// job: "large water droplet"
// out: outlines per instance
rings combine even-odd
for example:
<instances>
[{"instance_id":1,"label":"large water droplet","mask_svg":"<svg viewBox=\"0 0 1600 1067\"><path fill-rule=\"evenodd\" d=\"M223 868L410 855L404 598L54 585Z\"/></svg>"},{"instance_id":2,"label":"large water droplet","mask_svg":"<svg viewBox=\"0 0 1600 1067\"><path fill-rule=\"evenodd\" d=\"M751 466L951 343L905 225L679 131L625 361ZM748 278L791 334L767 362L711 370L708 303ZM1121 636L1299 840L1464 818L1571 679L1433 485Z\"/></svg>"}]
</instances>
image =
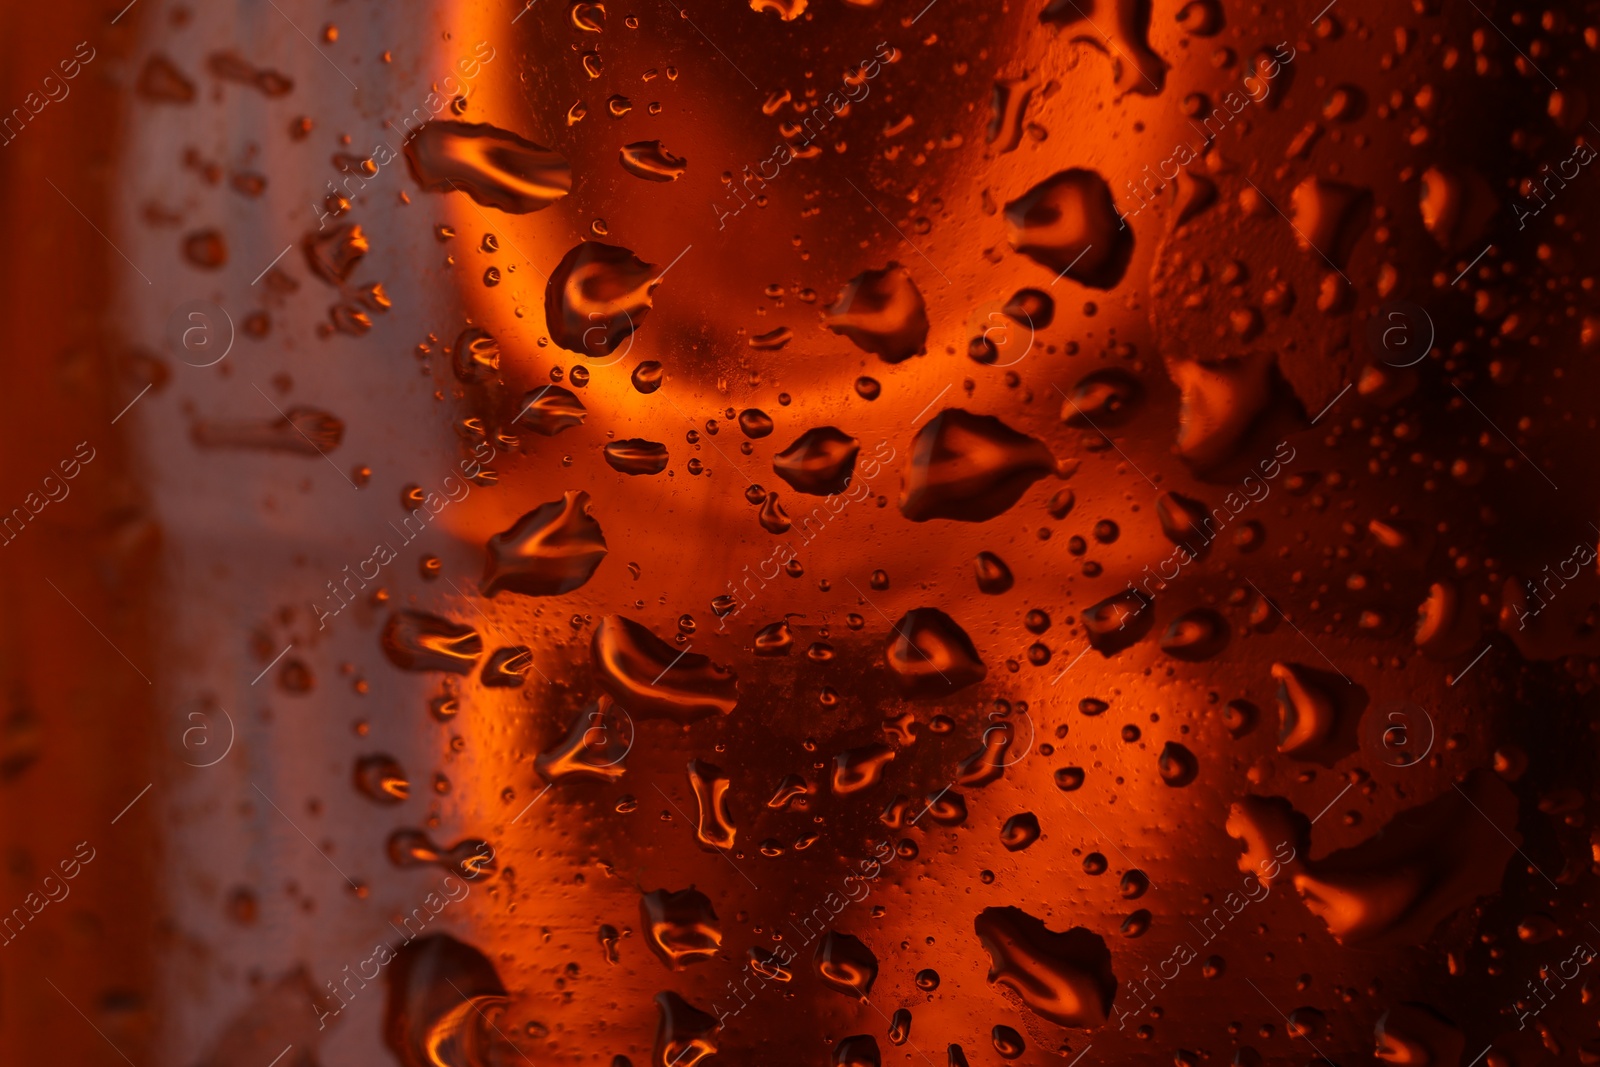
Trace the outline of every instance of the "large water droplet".
<instances>
[{"instance_id":1,"label":"large water droplet","mask_svg":"<svg viewBox=\"0 0 1600 1067\"><path fill-rule=\"evenodd\" d=\"M780 477L798 492L823 496L842 492L849 485L859 450L859 441L830 425L808 430L787 448L774 457L773 468Z\"/></svg>"},{"instance_id":2,"label":"large water droplet","mask_svg":"<svg viewBox=\"0 0 1600 1067\"><path fill-rule=\"evenodd\" d=\"M690 786L697 803L696 838L702 845L715 849L729 849L733 847L737 833L728 804L729 778L720 768L708 762L696 759L688 763L687 770Z\"/></svg>"},{"instance_id":3,"label":"large water droplet","mask_svg":"<svg viewBox=\"0 0 1600 1067\"><path fill-rule=\"evenodd\" d=\"M813 963L818 977L828 988L854 999L863 999L869 995L879 971L878 960L869 947L857 937L831 928L818 943L813 955Z\"/></svg>"},{"instance_id":4,"label":"large water droplet","mask_svg":"<svg viewBox=\"0 0 1600 1067\"><path fill-rule=\"evenodd\" d=\"M458 336L452 349L452 363L455 374L463 382L480 383L492 380L498 375L501 357L501 349L497 340L486 331L476 327L469 327Z\"/></svg>"},{"instance_id":5,"label":"large water droplet","mask_svg":"<svg viewBox=\"0 0 1600 1067\"><path fill-rule=\"evenodd\" d=\"M387 994L383 1028L384 1040L404 1067L491 1067L512 1050L489 1021L489 1012L503 1010L510 1001L493 964L481 952L447 935L431 935L406 943L397 953L384 951L379 962L386 965Z\"/></svg>"},{"instance_id":6,"label":"large water droplet","mask_svg":"<svg viewBox=\"0 0 1600 1067\"><path fill-rule=\"evenodd\" d=\"M664 444L634 438L608 443L602 451L606 462L615 470L628 475L655 475L665 470L669 461L668 451Z\"/></svg>"},{"instance_id":7,"label":"large water droplet","mask_svg":"<svg viewBox=\"0 0 1600 1067\"><path fill-rule=\"evenodd\" d=\"M615 707L609 697L602 696L598 702L576 713L565 734L552 748L539 754L534 761L536 771L547 783L571 780L615 781L625 774L625 761L633 739L631 723Z\"/></svg>"},{"instance_id":8,"label":"large water droplet","mask_svg":"<svg viewBox=\"0 0 1600 1067\"><path fill-rule=\"evenodd\" d=\"M1349 184L1309 176L1297 185L1292 195L1292 207L1296 237L1302 249L1330 261L1338 268L1345 267L1370 210L1371 196L1367 190Z\"/></svg>"},{"instance_id":9,"label":"large water droplet","mask_svg":"<svg viewBox=\"0 0 1600 1067\"><path fill-rule=\"evenodd\" d=\"M590 357L609 356L638 329L652 307L652 293L661 280L655 265L642 261L626 248L595 242L583 242L568 251L549 278L545 296L546 325L553 341L564 349Z\"/></svg>"},{"instance_id":10,"label":"large water droplet","mask_svg":"<svg viewBox=\"0 0 1600 1067\"><path fill-rule=\"evenodd\" d=\"M876 1039L869 1034L847 1036L838 1042L833 1052L833 1067L881 1067L881 1053Z\"/></svg>"},{"instance_id":11,"label":"large water droplet","mask_svg":"<svg viewBox=\"0 0 1600 1067\"><path fill-rule=\"evenodd\" d=\"M898 363L924 352L929 326L924 300L905 267L897 262L891 262L882 270L868 270L852 279L841 291L835 302L828 310L825 322L829 329L846 337L862 350L875 354L888 363Z\"/></svg>"},{"instance_id":12,"label":"large water droplet","mask_svg":"<svg viewBox=\"0 0 1600 1067\"><path fill-rule=\"evenodd\" d=\"M1049 930L1043 922L1015 907L990 907L981 912L974 922L975 931L991 960L988 981L1011 988L1028 1008L1045 1020L1067 1027L1091 1028L1106 1024L1118 986L1111 965L1111 955L1103 938L1079 926L1062 933Z\"/></svg>"},{"instance_id":13,"label":"large water droplet","mask_svg":"<svg viewBox=\"0 0 1600 1067\"><path fill-rule=\"evenodd\" d=\"M1014 250L1059 275L1064 274L1082 285L1101 290L1113 288L1122 278L1132 257L1133 231L1122 223L1105 180L1096 172L1078 167L1056 173L1004 207L1009 239Z\"/></svg>"},{"instance_id":14,"label":"large water droplet","mask_svg":"<svg viewBox=\"0 0 1600 1067\"><path fill-rule=\"evenodd\" d=\"M899 505L902 514L916 522L939 518L968 522L986 522L1013 506L1036 480L1056 471L1056 461L1044 443L1013 430L993 416L973 414L962 409L945 409L923 426L914 438Z\"/></svg>"},{"instance_id":15,"label":"large water droplet","mask_svg":"<svg viewBox=\"0 0 1600 1067\"><path fill-rule=\"evenodd\" d=\"M709 715L731 713L737 701L737 679L733 672L713 664L707 656L673 648L642 625L618 614L604 617L595 629L590 652L600 683L625 711L636 717L665 717L685 723Z\"/></svg>"},{"instance_id":16,"label":"large water droplet","mask_svg":"<svg viewBox=\"0 0 1600 1067\"><path fill-rule=\"evenodd\" d=\"M935 608L918 608L907 612L896 625L886 653L886 663L900 692L909 698L942 697L983 680L988 672L966 632L945 613Z\"/></svg>"},{"instance_id":17,"label":"large water droplet","mask_svg":"<svg viewBox=\"0 0 1600 1067\"><path fill-rule=\"evenodd\" d=\"M1329 767L1359 747L1356 735L1357 721L1365 704L1365 691L1336 674L1296 664L1274 663L1271 669L1272 677L1279 682L1278 697L1280 713L1279 752L1296 759L1314 761Z\"/></svg>"},{"instance_id":18,"label":"large water droplet","mask_svg":"<svg viewBox=\"0 0 1600 1067\"><path fill-rule=\"evenodd\" d=\"M1105 54L1111 62L1115 87L1119 94L1130 92L1154 96L1161 91L1168 66L1148 44L1152 5L1146 0L1051 0L1039 15L1042 22L1065 28L1072 42L1088 44Z\"/></svg>"},{"instance_id":19,"label":"large water droplet","mask_svg":"<svg viewBox=\"0 0 1600 1067\"><path fill-rule=\"evenodd\" d=\"M1063 403L1062 420L1071 426L1097 429L1122 425L1131 418L1143 393L1142 385L1134 375L1120 368L1103 368L1089 373L1079 380Z\"/></svg>"},{"instance_id":20,"label":"large water droplet","mask_svg":"<svg viewBox=\"0 0 1600 1067\"><path fill-rule=\"evenodd\" d=\"M307 237L305 247L308 262L313 272L331 285L340 286L347 282L354 269L370 250L370 242L360 225L351 223L342 225L328 231L314 233Z\"/></svg>"},{"instance_id":21,"label":"large water droplet","mask_svg":"<svg viewBox=\"0 0 1600 1067\"><path fill-rule=\"evenodd\" d=\"M1205 608L1196 608L1182 614L1171 621L1159 641L1162 651L1175 658L1192 662L1198 662L1213 658L1223 651L1229 641L1229 629L1226 620L1216 612Z\"/></svg>"},{"instance_id":22,"label":"large water droplet","mask_svg":"<svg viewBox=\"0 0 1600 1067\"><path fill-rule=\"evenodd\" d=\"M553 436L562 431L582 424L587 414L584 406L574 393L562 386L548 385L528 393L523 399L522 409L514 421L527 426L535 432L545 436Z\"/></svg>"},{"instance_id":23,"label":"large water droplet","mask_svg":"<svg viewBox=\"0 0 1600 1067\"><path fill-rule=\"evenodd\" d=\"M652 1067L693 1067L718 1051L714 1033L720 1028L716 1018L694 1007L673 991L658 993L654 999L659 1015L652 1055Z\"/></svg>"},{"instance_id":24,"label":"large water droplet","mask_svg":"<svg viewBox=\"0 0 1600 1067\"><path fill-rule=\"evenodd\" d=\"M710 898L693 888L676 891L658 889L641 897L641 925L647 944L666 966L673 970L681 970L691 964L713 959L720 948L722 936Z\"/></svg>"},{"instance_id":25,"label":"large water droplet","mask_svg":"<svg viewBox=\"0 0 1600 1067\"><path fill-rule=\"evenodd\" d=\"M420 127L406 140L404 150L413 176L424 189L437 192L462 191L479 204L514 214L524 214L542 210L567 195L572 185L572 169L562 155L509 131L486 124L473 124L450 121L431 121Z\"/></svg>"},{"instance_id":26,"label":"large water droplet","mask_svg":"<svg viewBox=\"0 0 1600 1067\"><path fill-rule=\"evenodd\" d=\"M381 645L388 659L402 669L421 671L433 670L470 674L483 650L483 641L476 630L433 615L407 610L394 613L385 626L381 639Z\"/></svg>"},{"instance_id":27,"label":"large water droplet","mask_svg":"<svg viewBox=\"0 0 1600 1067\"><path fill-rule=\"evenodd\" d=\"M835 758L831 782L832 791L838 795L848 795L868 789L880 782L887 767L896 757L896 750L887 744L876 742L867 745L849 749L838 754Z\"/></svg>"},{"instance_id":28,"label":"large water droplet","mask_svg":"<svg viewBox=\"0 0 1600 1067\"><path fill-rule=\"evenodd\" d=\"M487 544L488 562L482 591L490 597L504 590L530 596L555 596L575 590L590 579L608 551L600 526L589 513L590 496L584 491L567 491L560 500L548 502L527 513L508 529L491 537Z\"/></svg>"}]
</instances>

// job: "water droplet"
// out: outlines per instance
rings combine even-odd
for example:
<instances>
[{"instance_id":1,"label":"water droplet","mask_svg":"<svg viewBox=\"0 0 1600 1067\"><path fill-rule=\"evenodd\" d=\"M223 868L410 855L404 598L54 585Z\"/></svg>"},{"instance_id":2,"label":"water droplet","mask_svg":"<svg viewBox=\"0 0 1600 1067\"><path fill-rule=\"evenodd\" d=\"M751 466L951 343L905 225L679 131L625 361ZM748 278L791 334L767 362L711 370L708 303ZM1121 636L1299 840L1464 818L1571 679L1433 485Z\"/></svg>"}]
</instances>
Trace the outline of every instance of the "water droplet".
<instances>
[{"instance_id":1,"label":"water droplet","mask_svg":"<svg viewBox=\"0 0 1600 1067\"><path fill-rule=\"evenodd\" d=\"M390 861L398 867L407 868L425 865L441 866L470 881L495 870L494 850L486 841L474 838L465 839L447 849L439 847L424 832L402 828L389 837L386 848Z\"/></svg>"},{"instance_id":2,"label":"water droplet","mask_svg":"<svg viewBox=\"0 0 1600 1067\"><path fill-rule=\"evenodd\" d=\"M919 522L939 518L978 523L992 519L1016 504L1032 483L1056 470L1056 461L1044 443L1011 429L994 416L972 414L962 409L945 409L923 426L915 436L899 505L906 518Z\"/></svg>"},{"instance_id":3,"label":"water droplet","mask_svg":"<svg viewBox=\"0 0 1600 1067\"><path fill-rule=\"evenodd\" d=\"M1111 967L1111 955L1103 938L1079 926L1060 934L1048 929L1043 922L1014 907L990 907L979 913L974 924L976 934L991 960L988 982L1006 986L1031 1010L1045 1020L1067 1027L1092 1028L1107 1023L1118 984Z\"/></svg>"},{"instance_id":4,"label":"water droplet","mask_svg":"<svg viewBox=\"0 0 1600 1067\"><path fill-rule=\"evenodd\" d=\"M763 627L757 632L754 642L754 653L759 656L779 656L788 654L793 644L793 637L787 621L779 621Z\"/></svg>"},{"instance_id":5,"label":"water droplet","mask_svg":"<svg viewBox=\"0 0 1600 1067\"><path fill-rule=\"evenodd\" d=\"M642 895L640 907L642 928L647 945L670 970L681 970L691 964L710 960L716 956L722 941L718 920L709 897L693 888L676 891L661 889Z\"/></svg>"},{"instance_id":6,"label":"water droplet","mask_svg":"<svg viewBox=\"0 0 1600 1067\"><path fill-rule=\"evenodd\" d=\"M1493 190L1486 179L1476 172L1434 166L1423 171L1420 189L1420 210L1424 226L1442 248L1452 251L1462 251L1482 245L1498 206Z\"/></svg>"},{"instance_id":7,"label":"water droplet","mask_svg":"<svg viewBox=\"0 0 1600 1067\"><path fill-rule=\"evenodd\" d=\"M1062 408L1062 420L1071 426L1096 429L1122 425L1130 419L1143 395L1142 385L1132 374L1119 368L1105 368L1087 374L1077 382Z\"/></svg>"},{"instance_id":8,"label":"water droplet","mask_svg":"<svg viewBox=\"0 0 1600 1067\"><path fill-rule=\"evenodd\" d=\"M165 56L158 53L150 56L142 70L136 87L139 94L146 99L167 103L182 104L192 103L196 96L196 88L192 81Z\"/></svg>"},{"instance_id":9,"label":"water droplet","mask_svg":"<svg viewBox=\"0 0 1600 1067\"><path fill-rule=\"evenodd\" d=\"M620 153L620 164L630 174L641 179L657 182L673 182L684 174L688 161L670 153L659 140L632 142L624 146Z\"/></svg>"},{"instance_id":10,"label":"water droplet","mask_svg":"<svg viewBox=\"0 0 1600 1067\"><path fill-rule=\"evenodd\" d=\"M214 53L208 57L207 68L215 77L254 88L269 97L280 97L292 91L293 82L281 73L264 68L258 68L233 51Z\"/></svg>"},{"instance_id":11,"label":"water droplet","mask_svg":"<svg viewBox=\"0 0 1600 1067\"><path fill-rule=\"evenodd\" d=\"M688 762L687 771L691 789L697 802L696 838L702 845L715 849L732 849L737 833L728 805L729 778L718 766L696 759Z\"/></svg>"},{"instance_id":12,"label":"water droplet","mask_svg":"<svg viewBox=\"0 0 1600 1067\"><path fill-rule=\"evenodd\" d=\"M1403 1003L1390 1008L1378 1017L1375 1025L1376 1059L1399 1065L1460 1065L1465 1049L1465 1036L1462 1030L1432 1007L1418 1003Z\"/></svg>"},{"instance_id":13,"label":"water droplet","mask_svg":"<svg viewBox=\"0 0 1600 1067\"><path fill-rule=\"evenodd\" d=\"M1341 736L1353 733L1354 723L1343 713L1344 695L1335 691L1352 688L1337 676L1297 664L1274 663L1271 668L1272 677L1279 683L1277 695L1280 713L1279 752L1292 758L1315 761L1329 767L1340 757L1356 748L1354 737Z\"/></svg>"},{"instance_id":14,"label":"water droplet","mask_svg":"<svg viewBox=\"0 0 1600 1067\"><path fill-rule=\"evenodd\" d=\"M360 225L351 223L340 226L325 233L319 232L306 237L305 247L308 263L314 273L333 286L341 286L346 283L356 266L370 250L370 242Z\"/></svg>"},{"instance_id":15,"label":"water droplet","mask_svg":"<svg viewBox=\"0 0 1600 1067\"><path fill-rule=\"evenodd\" d=\"M469 675L483 651L483 641L475 629L435 616L413 611L399 611L391 616L382 633L381 645L388 659L402 669L421 671L434 670Z\"/></svg>"},{"instance_id":16,"label":"water droplet","mask_svg":"<svg viewBox=\"0 0 1600 1067\"><path fill-rule=\"evenodd\" d=\"M356 787L361 793L377 803L388 805L401 804L409 795L410 783L398 762L391 756L379 754L361 758L356 762L354 775Z\"/></svg>"},{"instance_id":17,"label":"water droplet","mask_svg":"<svg viewBox=\"0 0 1600 1067\"><path fill-rule=\"evenodd\" d=\"M897 750L884 743L875 742L870 744L841 752L835 758L831 782L833 793L844 796L865 790L879 783L889 763L895 759Z\"/></svg>"},{"instance_id":18,"label":"water droplet","mask_svg":"<svg viewBox=\"0 0 1600 1067\"><path fill-rule=\"evenodd\" d=\"M535 432L545 436L552 436L564 430L581 425L585 420L586 410L581 402L573 392L561 386L547 385L524 396L522 410L514 421L527 426Z\"/></svg>"},{"instance_id":19,"label":"water droplet","mask_svg":"<svg viewBox=\"0 0 1600 1067\"><path fill-rule=\"evenodd\" d=\"M907 612L896 624L886 655L886 663L901 694L913 698L942 697L983 680L987 674L987 670L966 632L942 611L934 608L918 608Z\"/></svg>"},{"instance_id":20,"label":"water droplet","mask_svg":"<svg viewBox=\"0 0 1600 1067\"><path fill-rule=\"evenodd\" d=\"M877 959L869 947L858 938L831 928L818 943L813 955L813 964L818 977L827 987L852 999L863 999L869 995L878 974L879 967Z\"/></svg>"},{"instance_id":21,"label":"water droplet","mask_svg":"<svg viewBox=\"0 0 1600 1067\"><path fill-rule=\"evenodd\" d=\"M644 361L639 364L632 373L631 382L636 391L644 395L649 395L658 390L663 382L663 369L661 363L654 361Z\"/></svg>"},{"instance_id":22,"label":"water droplet","mask_svg":"<svg viewBox=\"0 0 1600 1067\"><path fill-rule=\"evenodd\" d=\"M766 332L750 336L747 340L747 346L752 349L763 351L774 351L783 349L793 338L793 332L788 326L781 326Z\"/></svg>"},{"instance_id":23,"label":"water droplet","mask_svg":"<svg viewBox=\"0 0 1600 1067\"><path fill-rule=\"evenodd\" d=\"M1133 231L1122 223L1105 180L1098 174L1088 169L1070 168L1047 179L1004 207L1011 247L1057 275L1064 275L1087 287L1104 290L1114 287L1122 278L1132 257Z\"/></svg>"},{"instance_id":24,"label":"water droplet","mask_svg":"<svg viewBox=\"0 0 1600 1067\"><path fill-rule=\"evenodd\" d=\"M715 1055L718 1048L713 1034L720 1028L716 1018L694 1007L676 993L668 991L656 994L654 999L659 1015L650 1067L694 1067L707 1057Z\"/></svg>"},{"instance_id":25,"label":"water droplet","mask_svg":"<svg viewBox=\"0 0 1600 1067\"><path fill-rule=\"evenodd\" d=\"M792 523L785 509L780 505L778 492L765 494L758 516L758 520L763 529L773 534L782 534L791 529Z\"/></svg>"},{"instance_id":26,"label":"water droplet","mask_svg":"<svg viewBox=\"0 0 1600 1067\"><path fill-rule=\"evenodd\" d=\"M1044 329L1052 324L1055 312L1054 300L1044 291L1032 288L1024 288L1013 294L1002 308L1002 312L1011 319L1036 331Z\"/></svg>"},{"instance_id":27,"label":"water droplet","mask_svg":"<svg viewBox=\"0 0 1600 1067\"><path fill-rule=\"evenodd\" d=\"M525 683L527 673L533 668L533 655L529 646L502 646L491 652L480 673L480 682L488 688L521 688Z\"/></svg>"},{"instance_id":28,"label":"water droplet","mask_svg":"<svg viewBox=\"0 0 1600 1067\"><path fill-rule=\"evenodd\" d=\"M1213 658L1221 653L1228 643L1230 634L1226 620L1216 612L1205 608L1196 608L1182 614L1171 621L1159 641L1162 650L1174 658L1191 662L1198 662Z\"/></svg>"},{"instance_id":29,"label":"water droplet","mask_svg":"<svg viewBox=\"0 0 1600 1067\"><path fill-rule=\"evenodd\" d=\"M846 284L827 313L825 323L831 331L845 336L860 349L877 355L887 363L898 363L924 352L929 326L924 299L904 266L891 261L884 269L865 271Z\"/></svg>"},{"instance_id":30,"label":"water droplet","mask_svg":"<svg viewBox=\"0 0 1600 1067\"><path fill-rule=\"evenodd\" d=\"M834 427L824 426L807 431L786 449L773 458L774 471L797 492L822 496L843 492L849 485L859 448L859 441Z\"/></svg>"},{"instance_id":31,"label":"water droplet","mask_svg":"<svg viewBox=\"0 0 1600 1067\"><path fill-rule=\"evenodd\" d=\"M715 714L731 713L738 698L736 674L713 664L707 656L674 648L640 624L619 615L606 616L595 629L590 652L601 686L630 714L641 717L659 716L685 722Z\"/></svg>"},{"instance_id":32,"label":"water droplet","mask_svg":"<svg viewBox=\"0 0 1600 1067\"><path fill-rule=\"evenodd\" d=\"M597 2L578 2L571 5L568 14L572 26L581 32L597 34L603 32L606 13L605 4Z\"/></svg>"},{"instance_id":33,"label":"water droplet","mask_svg":"<svg viewBox=\"0 0 1600 1067\"><path fill-rule=\"evenodd\" d=\"M763 411L753 408L742 410L738 415L738 423L742 432L751 439L761 439L770 435L774 428L773 420Z\"/></svg>"},{"instance_id":34,"label":"water droplet","mask_svg":"<svg viewBox=\"0 0 1600 1067\"><path fill-rule=\"evenodd\" d=\"M1177 20L1180 26L1185 32L1197 37L1210 37L1219 33L1225 24L1225 17L1221 4L1214 0L1190 0L1178 11Z\"/></svg>"},{"instance_id":35,"label":"water droplet","mask_svg":"<svg viewBox=\"0 0 1600 1067\"><path fill-rule=\"evenodd\" d=\"M465 382L479 383L491 380L498 375L501 355L501 349L496 339L482 329L472 327L463 331L457 338L452 351L452 360L454 372L459 379Z\"/></svg>"},{"instance_id":36,"label":"water droplet","mask_svg":"<svg viewBox=\"0 0 1600 1067\"><path fill-rule=\"evenodd\" d=\"M491 537L487 543L488 563L482 589L489 597L506 590L528 596L555 596L572 591L587 582L608 552L600 526L590 514L590 496L584 491L567 491L560 500L544 503L519 519L512 527Z\"/></svg>"},{"instance_id":37,"label":"water droplet","mask_svg":"<svg viewBox=\"0 0 1600 1067\"><path fill-rule=\"evenodd\" d=\"M1025 1050L1025 1043L1021 1034L1012 1027L1002 1024L996 1024L991 1031L991 1039L996 1052L1004 1059L1014 1059L1020 1057Z\"/></svg>"},{"instance_id":38,"label":"water droplet","mask_svg":"<svg viewBox=\"0 0 1600 1067\"><path fill-rule=\"evenodd\" d=\"M979 749L961 761L958 765L954 784L969 787L980 787L991 783L1001 778L1007 765L1006 754L1012 740L1012 727L1009 722L999 721L987 726L982 735ZM946 729L953 729L953 722L946 717L936 717L929 729L939 733L941 719L947 724Z\"/></svg>"},{"instance_id":39,"label":"water droplet","mask_svg":"<svg viewBox=\"0 0 1600 1067\"><path fill-rule=\"evenodd\" d=\"M833 1052L833 1067L881 1067L881 1054L876 1039L869 1035L852 1035L839 1040ZM776 6L781 0L751 0L752 5ZM806 0L794 0L802 8Z\"/></svg>"},{"instance_id":40,"label":"water droplet","mask_svg":"<svg viewBox=\"0 0 1600 1067\"><path fill-rule=\"evenodd\" d=\"M807 10L808 0L749 0L751 10L758 12L772 12L785 22L792 21L800 17Z\"/></svg>"},{"instance_id":41,"label":"water droplet","mask_svg":"<svg viewBox=\"0 0 1600 1067\"><path fill-rule=\"evenodd\" d=\"M1005 593L1013 587L1014 579L1012 572L1002 559L993 553L985 551L978 554L974 560L976 580L980 592L989 595L997 595Z\"/></svg>"},{"instance_id":42,"label":"water droplet","mask_svg":"<svg viewBox=\"0 0 1600 1067\"><path fill-rule=\"evenodd\" d=\"M633 728L625 716L620 714L609 697L602 696L598 702L578 712L569 725L566 733L553 747L535 757L535 769L546 782L560 782L571 780L617 781L625 774L624 761L631 747Z\"/></svg>"},{"instance_id":43,"label":"water droplet","mask_svg":"<svg viewBox=\"0 0 1600 1067\"><path fill-rule=\"evenodd\" d=\"M183 242L183 252L186 259L197 267L210 270L219 269L226 264L228 258L226 241L218 230L208 229L188 235Z\"/></svg>"},{"instance_id":44,"label":"water droplet","mask_svg":"<svg viewBox=\"0 0 1600 1067\"><path fill-rule=\"evenodd\" d=\"M549 278L545 296L546 323L553 341L566 350L592 357L608 356L631 337L651 309L653 289L661 283L655 265L641 261L628 249L598 242L583 242L568 251Z\"/></svg>"},{"instance_id":45,"label":"water droplet","mask_svg":"<svg viewBox=\"0 0 1600 1067\"><path fill-rule=\"evenodd\" d=\"M1309 176L1294 188L1291 200L1295 234L1302 249L1322 261L1324 257L1338 267L1346 267L1352 249L1364 226L1365 216L1370 210L1371 195L1367 190L1348 184Z\"/></svg>"},{"instance_id":46,"label":"water droplet","mask_svg":"<svg viewBox=\"0 0 1600 1067\"><path fill-rule=\"evenodd\" d=\"M1170 787L1183 787L1193 782L1199 773L1199 763L1193 752L1183 745L1169 740L1164 746L1159 757L1158 766L1161 780Z\"/></svg>"},{"instance_id":47,"label":"water droplet","mask_svg":"<svg viewBox=\"0 0 1600 1067\"><path fill-rule=\"evenodd\" d=\"M461 191L479 204L517 215L540 211L567 195L572 185L571 165L559 154L511 132L491 125L432 120L417 129L403 144L411 172L423 189L436 192Z\"/></svg>"},{"instance_id":48,"label":"water droplet","mask_svg":"<svg viewBox=\"0 0 1600 1067\"><path fill-rule=\"evenodd\" d=\"M1154 624L1153 600L1137 589L1129 587L1093 605L1082 613L1082 620L1086 636L1092 648L1108 658L1134 644L1146 635Z\"/></svg>"},{"instance_id":49,"label":"water droplet","mask_svg":"<svg viewBox=\"0 0 1600 1067\"><path fill-rule=\"evenodd\" d=\"M655 475L665 470L669 461L667 449L664 444L634 438L610 443L604 447L603 454L606 461L613 469L628 475Z\"/></svg>"},{"instance_id":50,"label":"water droplet","mask_svg":"<svg viewBox=\"0 0 1600 1067\"><path fill-rule=\"evenodd\" d=\"M506 1009L510 999L491 961L476 949L447 935L436 934L407 942L398 950L380 958L386 961L387 1001L383 1026L384 1040L403 1067L489 1067L514 1051L489 1021L490 1013Z\"/></svg>"},{"instance_id":51,"label":"water droplet","mask_svg":"<svg viewBox=\"0 0 1600 1067\"><path fill-rule=\"evenodd\" d=\"M1007 851L1016 852L1027 848L1039 838L1041 830L1037 816L1030 812L1022 812L1008 818L1001 829L1000 840Z\"/></svg>"}]
</instances>

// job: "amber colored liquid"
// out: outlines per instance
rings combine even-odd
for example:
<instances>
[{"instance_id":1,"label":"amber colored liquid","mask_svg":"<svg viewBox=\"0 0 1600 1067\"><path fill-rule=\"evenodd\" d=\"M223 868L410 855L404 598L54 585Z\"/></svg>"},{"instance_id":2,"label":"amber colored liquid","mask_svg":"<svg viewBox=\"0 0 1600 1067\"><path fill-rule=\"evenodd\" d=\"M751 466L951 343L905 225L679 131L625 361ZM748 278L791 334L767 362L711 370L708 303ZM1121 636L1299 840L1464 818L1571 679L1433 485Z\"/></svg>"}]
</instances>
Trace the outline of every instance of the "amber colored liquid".
<instances>
[{"instance_id":1,"label":"amber colored liquid","mask_svg":"<svg viewBox=\"0 0 1600 1067\"><path fill-rule=\"evenodd\" d=\"M138 4L120 10L4 11L0 107L23 107L0 143L1 297L12 330L0 544L7 635L0 715L0 1062L431 1065L792 1062L825 1065L1276 1062L1515 1063L1599 1055L1592 1030L1595 593L1591 85L1596 32L1582 13L1448 5L1033 2L654 4Z\"/></svg>"}]
</instances>

